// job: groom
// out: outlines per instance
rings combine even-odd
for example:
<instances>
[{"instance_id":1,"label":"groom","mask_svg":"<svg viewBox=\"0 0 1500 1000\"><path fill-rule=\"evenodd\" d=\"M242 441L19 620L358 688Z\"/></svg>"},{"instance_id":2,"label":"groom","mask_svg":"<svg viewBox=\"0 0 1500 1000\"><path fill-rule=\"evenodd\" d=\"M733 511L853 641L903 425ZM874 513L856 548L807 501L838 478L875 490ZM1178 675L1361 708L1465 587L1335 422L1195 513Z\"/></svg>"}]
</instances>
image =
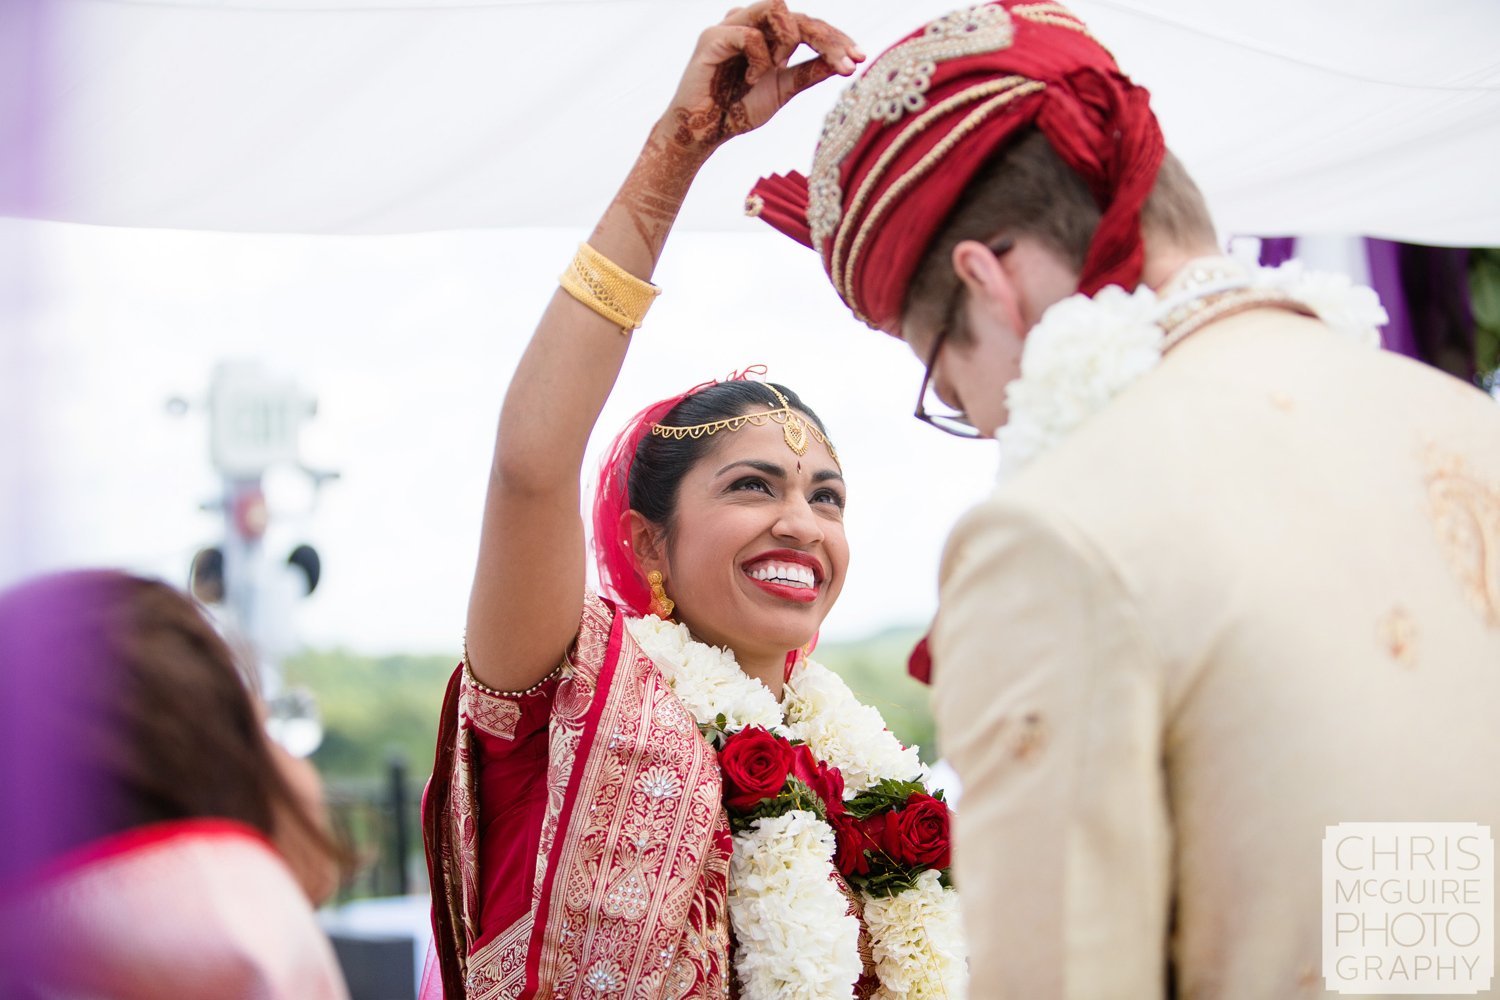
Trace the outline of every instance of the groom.
<instances>
[{"instance_id":1,"label":"groom","mask_svg":"<svg viewBox=\"0 0 1500 1000\"><path fill-rule=\"evenodd\" d=\"M762 180L747 209L818 251L838 293L860 319L906 341L927 369L917 416L958 434L1000 438L1006 481L957 525L946 549L932 648L939 737L964 784L954 856L971 941L974 997L1279 997L1392 992L1366 965L1341 961L1359 940L1323 944L1325 831L1340 823L1500 824L1500 407L1478 391L1414 362L1372 349L1374 299L1335 280L1254 273L1223 257L1198 189L1165 147L1145 91L1131 84L1083 23L1057 4L1004 1L952 14L925 27L876 60L830 114L810 173Z\"/></svg>"}]
</instances>

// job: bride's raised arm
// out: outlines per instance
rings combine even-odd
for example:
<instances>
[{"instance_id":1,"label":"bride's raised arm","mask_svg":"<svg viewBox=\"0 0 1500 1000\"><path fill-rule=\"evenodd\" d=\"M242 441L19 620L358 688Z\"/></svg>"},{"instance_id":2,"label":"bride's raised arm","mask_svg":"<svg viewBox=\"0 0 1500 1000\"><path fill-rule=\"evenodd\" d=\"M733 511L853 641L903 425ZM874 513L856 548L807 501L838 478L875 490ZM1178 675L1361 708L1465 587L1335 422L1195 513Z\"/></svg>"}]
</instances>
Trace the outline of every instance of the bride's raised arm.
<instances>
[{"instance_id":1,"label":"bride's raised arm","mask_svg":"<svg viewBox=\"0 0 1500 1000\"><path fill-rule=\"evenodd\" d=\"M823 22L789 11L781 0L731 10L722 22L703 32L668 110L655 125L632 170L568 272L574 277L555 293L527 347L506 393L499 423L466 630L466 660L480 683L504 690L528 689L560 663L577 630L585 584L585 541L580 509L582 461L589 436L617 377L630 342L629 327L638 322L655 291L648 283L689 186L710 153L727 139L765 123L798 92L833 75L850 75L863 56L845 35ZM789 60L803 43L817 55L795 66Z\"/></svg>"}]
</instances>

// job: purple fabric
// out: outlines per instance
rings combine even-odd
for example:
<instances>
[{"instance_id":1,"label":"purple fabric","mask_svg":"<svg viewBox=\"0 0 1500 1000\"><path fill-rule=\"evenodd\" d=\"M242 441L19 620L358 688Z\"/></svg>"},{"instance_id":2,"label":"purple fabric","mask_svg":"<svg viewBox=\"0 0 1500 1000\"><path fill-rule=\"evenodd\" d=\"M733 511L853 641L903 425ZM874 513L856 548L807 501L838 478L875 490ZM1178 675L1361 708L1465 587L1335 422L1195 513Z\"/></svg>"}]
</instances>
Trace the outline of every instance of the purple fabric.
<instances>
[{"instance_id":1,"label":"purple fabric","mask_svg":"<svg viewBox=\"0 0 1500 1000\"><path fill-rule=\"evenodd\" d=\"M23 211L41 202L47 177L43 162L42 139L45 126L47 61L52 48L49 42L44 0L5 0L0 6L0 148L6 152L0 159L0 201Z\"/></svg>"},{"instance_id":2,"label":"purple fabric","mask_svg":"<svg viewBox=\"0 0 1500 1000\"><path fill-rule=\"evenodd\" d=\"M1417 359L1472 382L1476 376L1474 321L1470 297L1467 249L1423 246L1367 237L1364 242L1371 284L1390 318L1381 333L1384 348ZM1261 266L1277 266L1296 256L1297 237L1262 237L1259 256Z\"/></svg>"},{"instance_id":3,"label":"purple fabric","mask_svg":"<svg viewBox=\"0 0 1500 1000\"><path fill-rule=\"evenodd\" d=\"M60 854L95 838L119 807L90 756L98 753L98 741L110 739L107 707L113 699L111 660L102 638L103 580L100 574L76 573L41 579L0 595L0 846L0 904L10 892L27 889ZM0 996L27 996L24 986L38 958L38 943L21 907L0 905Z\"/></svg>"},{"instance_id":4,"label":"purple fabric","mask_svg":"<svg viewBox=\"0 0 1500 1000\"><path fill-rule=\"evenodd\" d=\"M1295 255L1296 237L1262 237L1259 254L1259 263L1265 267L1277 267L1289 260Z\"/></svg>"},{"instance_id":5,"label":"purple fabric","mask_svg":"<svg viewBox=\"0 0 1500 1000\"><path fill-rule=\"evenodd\" d=\"M94 839L105 829L114 800L91 759L100 743L107 743L105 709L111 702L112 658L103 634L110 581L118 578L105 573L76 572L39 579L0 595L0 845L0 888L29 877L58 854Z\"/></svg>"},{"instance_id":6,"label":"purple fabric","mask_svg":"<svg viewBox=\"0 0 1500 1000\"><path fill-rule=\"evenodd\" d=\"M0 228L0 338L5 344L0 363L0 423L9 428L24 427L28 433L7 436L5 451L6 475L0 475L0 510L7 512L0 519L0 579L14 579L29 566L38 564L39 524L46 500L37 494L31 481L45 447L46 426L31 365L34 354L27 346L39 335L29 327L41 281L30 226L13 225ZM48 177L42 154L48 77L47 62L53 47L47 30L49 13L45 0L0 0L0 203L24 207L41 202Z\"/></svg>"},{"instance_id":7,"label":"purple fabric","mask_svg":"<svg viewBox=\"0 0 1500 1000\"><path fill-rule=\"evenodd\" d=\"M1418 358L1472 383L1476 379L1475 332L1469 283L1469 250L1465 248L1433 247L1398 243L1401 281Z\"/></svg>"},{"instance_id":8,"label":"purple fabric","mask_svg":"<svg viewBox=\"0 0 1500 1000\"><path fill-rule=\"evenodd\" d=\"M1388 350L1415 358L1421 358L1407 303L1402 277L1402 244L1375 238L1366 238L1364 242L1369 268L1371 285L1377 294L1389 317L1388 324L1381 330L1383 346Z\"/></svg>"},{"instance_id":9,"label":"purple fabric","mask_svg":"<svg viewBox=\"0 0 1500 1000\"><path fill-rule=\"evenodd\" d=\"M78 645L63 632L64 646L49 642L45 634L52 623L73 621L76 608L88 601L77 591L30 588L0 598L0 894L82 833L89 822L91 788L70 765L69 739L90 720L63 718L71 694L90 680L83 674L67 674ZM27 339L36 335L27 327L37 269L23 228L11 227L0 234L0 338L6 339L12 364L0 365L0 410L9 426L23 420L31 433L7 446L8 477L0 477L0 508L8 512L0 526L0 572L7 578L33 564L46 500L26 477L40 448L36 393L27 369ZM3 0L0 9L0 202L23 207L40 201L47 175L42 163L42 139L46 117L48 56L53 47L44 0ZM0 908L0 995L19 997L35 953L27 945L25 916Z\"/></svg>"}]
</instances>

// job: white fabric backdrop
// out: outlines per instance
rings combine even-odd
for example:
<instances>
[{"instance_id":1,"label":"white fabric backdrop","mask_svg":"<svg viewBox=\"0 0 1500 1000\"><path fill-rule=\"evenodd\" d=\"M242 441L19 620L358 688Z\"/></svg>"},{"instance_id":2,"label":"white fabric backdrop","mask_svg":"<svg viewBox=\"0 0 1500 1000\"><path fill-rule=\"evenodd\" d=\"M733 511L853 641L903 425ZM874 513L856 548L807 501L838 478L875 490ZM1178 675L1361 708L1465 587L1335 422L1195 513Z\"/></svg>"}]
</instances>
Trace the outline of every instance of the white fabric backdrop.
<instances>
[{"instance_id":1,"label":"white fabric backdrop","mask_svg":"<svg viewBox=\"0 0 1500 1000\"><path fill-rule=\"evenodd\" d=\"M32 103L40 140L30 148L40 182L25 203L12 191L0 207L6 214L111 225L270 232L375 233L490 227L591 226L663 104L696 34L729 4L663 0L304 0L38 0L42 43ZM1205 187L1223 232L1369 234L1437 244L1500 244L1500 185L1493 180L1500 136L1500 5L1492 0L1456 0L1439 6L1396 0L1275 0L1212 4L1197 0L1077 0L1073 5L1135 78L1152 89L1167 138ZM700 229L743 229L742 196L759 173L808 166L822 114L835 99L831 85L800 98L782 119L717 156L686 207L685 224ZM810 11L848 29L873 55L925 19L952 7L951 0L805 0Z\"/></svg>"},{"instance_id":2,"label":"white fabric backdrop","mask_svg":"<svg viewBox=\"0 0 1500 1000\"><path fill-rule=\"evenodd\" d=\"M345 472L313 518L299 515L305 483L291 472L271 478L278 548L309 539L327 556L325 581L298 614L306 640L376 652L453 649L460 631L497 407L510 373L571 249L609 199L700 28L730 0L358 5L351 1L0 0L0 212L64 222L0 221L0 423L16 429L0 463L0 582L62 566L112 564L180 580L193 550L217 536L216 518L193 510L214 491L200 419L168 421L161 402L172 393L198 394L215 360L250 356L303 383L322 403L304 446L307 461ZM1135 76L1152 88L1170 141L1209 189L1225 232L1363 232L1419 240L1500 245L1500 187L1491 180L1500 142L1500 3L1466 0L1419 12L1392 1L1234 4L1185 0L1077 2ZM838 639L927 618L935 604L936 561L947 525L991 484L994 448L940 436L909 417L921 371L908 350L851 319L807 253L739 212L745 190L761 172L807 166L832 86L801 98L772 126L727 148L710 166L686 212L696 231L672 239L656 276L666 288L603 416L588 468L620 422L645 402L755 361L800 390L830 424L851 475L849 533L857 562L826 635ZM805 0L876 52L950 0ZM355 239L269 233L409 233Z\"/></svg>"}]
</instances>

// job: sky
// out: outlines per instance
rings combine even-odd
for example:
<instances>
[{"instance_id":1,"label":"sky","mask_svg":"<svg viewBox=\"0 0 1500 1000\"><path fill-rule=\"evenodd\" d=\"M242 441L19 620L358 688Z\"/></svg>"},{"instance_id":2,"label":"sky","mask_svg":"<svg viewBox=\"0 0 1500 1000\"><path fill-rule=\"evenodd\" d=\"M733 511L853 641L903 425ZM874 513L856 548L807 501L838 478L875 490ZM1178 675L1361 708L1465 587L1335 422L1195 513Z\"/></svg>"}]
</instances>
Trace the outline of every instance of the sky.
<instances>
[{"instance_id":1,"label":"sky","mask_svg":"<svg viewBox=\"0 0 1500 1000\"><path fill-rule=\"evenodd\" d=\"M341 474L316 495L301 472L276 468L265 479L273 517L265 557L276 564L300 541L317 547L325 570L316 594L297 602L286 596L286 646L344 647L364 653L457 653L498 409L518 356L582 233L568 230L492 230L392 236L299 236L111 228L0 219L0 256L11 264L1 298L7 332L0 357L0 416L11 429L0 487L0 585L46 569L113 565L183 583L194 551L222 536L222 516L200 509L220 492L208 455L207 387L216 362L252 359L317 398L318 410L301 437L302 463ZM998 458L993 443L952 439L911 418L922 367L903 344L852 321L810 252L746 219L744 232L674 234L655 276L664 292L634 340L624 371L597 427L585 468L591 476L604 443L643 404L757 362L805 397L827 423L849 478L850 578L823 632L827 639L855 638L893 625L924 624L933 614L941 543L953 521L991 488ZM171 416L166 402L178 396L191 404L186 415Z\"/></svg>"}]
</instances>

